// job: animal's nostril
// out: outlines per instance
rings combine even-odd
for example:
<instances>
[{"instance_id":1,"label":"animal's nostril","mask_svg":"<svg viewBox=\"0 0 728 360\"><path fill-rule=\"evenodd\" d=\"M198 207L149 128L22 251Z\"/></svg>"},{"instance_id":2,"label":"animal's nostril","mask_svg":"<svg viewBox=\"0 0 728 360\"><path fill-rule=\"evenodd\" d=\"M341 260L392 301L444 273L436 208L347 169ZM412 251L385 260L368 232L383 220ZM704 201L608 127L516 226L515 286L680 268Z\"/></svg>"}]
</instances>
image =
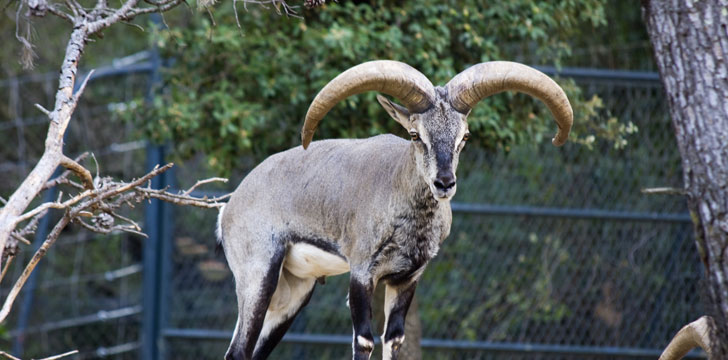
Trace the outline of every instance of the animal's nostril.
<instances>
[{"instance_id":1,"label":"animal's nostril","mask_svg":"<svg viewBox=\"0 0 728 360\"><path fill-rule=\"evenodd\" d=\"M447 175L441 176L437 178L434 182L435 187L440 190L448 190L453 187L454 187L456 183L455 178L451 175Z\"/></svg>"}]
</instances>

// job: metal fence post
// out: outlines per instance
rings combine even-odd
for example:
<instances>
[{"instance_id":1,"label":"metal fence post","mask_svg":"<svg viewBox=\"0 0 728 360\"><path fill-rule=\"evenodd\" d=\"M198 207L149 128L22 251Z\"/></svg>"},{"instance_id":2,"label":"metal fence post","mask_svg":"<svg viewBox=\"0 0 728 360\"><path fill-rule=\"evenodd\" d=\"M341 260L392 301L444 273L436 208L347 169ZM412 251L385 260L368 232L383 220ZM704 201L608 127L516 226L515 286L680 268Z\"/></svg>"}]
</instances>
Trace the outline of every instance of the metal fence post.
<instances>
[{"instance_id":1,"label":"metal fence post","mask_svg":"<svg viewBox=\"0 0 728 360\"><path fill-rule=\"evenodd\" d=\"M164 346L161 332L164 322L164 288L163 283L168 280L167 276L169 266L165 266L165 258L169 258L166 253L170 226L168 222L170 218L168 207L164 202L153 199L147 205L145 212L145 231L149 237L145 240L143 260L143 310L141 336L141 360L158 360L163 358L163 350ZM150 61L152 69L149 76L147 95L147 102L151 103L155 87L160 84L159 68L161 63L157 49L155 48L150 51ZM147 150L146 170L150 171L156 166L164 163L165 153L165 146L149 144ZM151 186L156 189L167 186L172 175L169 171L159 175L151 180ZM152 15L152 21L159 24L159 16Z\"/></svg>"},{"instance_id":2,"label":"metal fence post","mask_svg":"<svg viewBox=\"0 0 728 360\"><path fill-rule=\"evenodd\" d=\"M144 227L148 237L144 242L143 263L143 310L141 338L141 360L158 360L158 347L160 324L159 318L160 292L160 274L162 247L162 235L160 219L162 221L162 203L158 200L152 200L146 205ZM163 161L164 151L161 146L147 145L147 171ZM151 184L153 188L161 188L164 184L164 173L152 179Z\"/></svg>"},{"instance_id":3,"label":"metal fence post","mask_svg":"<svg viewBox=\"0 0 728 360\"><path fill-rule=\"evenodd\" d=\"M159 226L161 243L160 248L158 283L158 306L157 321L158 325L157 342L157 347L158 359L168 359L167 352L166 339L163 334L168 325L169 313L169 303L170 285L172 282L172 246L173 236L174 214L175 205L165 202L161 202L161 223ZM176 178L175 169L173 168L165 172L164 185L172 189L176 187Z\"/></svg>"},{"instance_id":4,"label":"metal fence post","mask_svg":"<svg viewBox=\"0 0 728 360\"><path fill-rule=\"evenodd\" d=\"M145 230L149 237L145 240L143 260L143 308L141 350L141 358L145 360L160 360L165 358L165 346L162 331L167 322L168 313L167 296L171 279L171 244L173 219L172 215L173 207L165 202L152 199L145 209ZM147 150L147 168L150 169L164 162L165 146L148 145ZM152 188L160 188L174 185L174 174L172 169L152 180Z\"/></svg>"}]
</instances>

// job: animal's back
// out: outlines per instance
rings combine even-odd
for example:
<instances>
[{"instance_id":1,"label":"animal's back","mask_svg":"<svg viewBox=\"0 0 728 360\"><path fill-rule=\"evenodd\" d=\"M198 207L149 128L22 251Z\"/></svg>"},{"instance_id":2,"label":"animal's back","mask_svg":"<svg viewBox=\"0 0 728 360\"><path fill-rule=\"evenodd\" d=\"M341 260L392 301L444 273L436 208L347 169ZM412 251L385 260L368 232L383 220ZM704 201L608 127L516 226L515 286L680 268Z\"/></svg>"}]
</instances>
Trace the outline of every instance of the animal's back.
<instances>
[{"instance_id":1,"label":"animal's back","mask_svg":"<svg viewBox=\"0 0 728 360\"><path fill-rule=\"evenodd\" d=\"M324 234L332 238L340 237L346 224L341 223L342 214L350 213L354 216L375 210L368 207L378 203L379 197L386 197L392 185L393 164L400 163L390 158L404 156L409 142L393 135L380 135L366 139L343 139L316 141L306 150L299 146L271 156L265 160L250 172L234 192L222 215L221 223L228 227L244 224L267 227L265 231L286 228L301 233ZM336 213L337 216L321 216L323 213ZM222 228L223 235L232 230Z\"/></svg>"}]
</instances>

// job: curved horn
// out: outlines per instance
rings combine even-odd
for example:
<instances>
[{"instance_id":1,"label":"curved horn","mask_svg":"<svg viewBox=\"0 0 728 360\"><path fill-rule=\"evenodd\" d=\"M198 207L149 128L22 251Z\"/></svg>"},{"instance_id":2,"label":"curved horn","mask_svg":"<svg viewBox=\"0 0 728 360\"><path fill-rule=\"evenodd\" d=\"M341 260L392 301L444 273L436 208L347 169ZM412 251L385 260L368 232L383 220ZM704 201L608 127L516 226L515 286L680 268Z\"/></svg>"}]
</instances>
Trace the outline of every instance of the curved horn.
<instances>
[{"instance_id":1,"label":"curved horn","mask_svg":"<svg viewBox=\"0 0 728 360\"><path fill-rule=\"evenodd\" d=\"M374 90L395 97L412 113L420 113L430 107L435 97L434 88L430 81L416 69L402 62L387 60L381 60L362 63L345 71L329 82L318 94L309 107L301 134L304 149L307 148L320 121L337 103L352 95Z\"/></svg>"},{"instance_id":2,"label":"curved horn","mask_svg":"<svg viewBox=\"0 0 728 360\"><path fill-rule=\"evenodd\" d=\"M545 103L552 113L558 126L558 132L552 140L553 145L560 146L566 142L573 122L573 111L563 90L550 77L535 69L519 63L503 61L492 61L475 65L461 72L448 82L446 87L450 96L451 105L461 113L466 113L484 98L503 91L512 90L522 92L535 97Z\"/></svg>"},{"instance_id":3,"label":"curved horn","mask_svg":"<svg viewBox=\"0 0 728 360\"><path fill-rule=\"evenodd\" d=\"M708 354L708 358L711 358L711 346L709 336L709 322L711 318L707 316L702 316L701 318L685 326L678 332L665 349L658 360L677 360L681 359L691 350L697 346L701 347Z\"/></svg>"}]
</instances>

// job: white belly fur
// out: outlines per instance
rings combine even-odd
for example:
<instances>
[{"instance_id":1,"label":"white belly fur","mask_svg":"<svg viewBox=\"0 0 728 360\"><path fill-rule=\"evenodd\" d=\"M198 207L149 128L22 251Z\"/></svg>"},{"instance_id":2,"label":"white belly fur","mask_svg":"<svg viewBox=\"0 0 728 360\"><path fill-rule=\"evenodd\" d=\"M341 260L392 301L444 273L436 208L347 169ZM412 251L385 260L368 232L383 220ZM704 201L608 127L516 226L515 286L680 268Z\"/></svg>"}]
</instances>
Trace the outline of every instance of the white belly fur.
<instances>
[{"instance_id":1,"label":"white belly fur","mask_svg":"<svg viewBox=\"0 0 728 360\"><path fill-rule=\"evenodd\" d=\"M318 278L324 276L330 276L342 274L350 270L348 263L340 257L320 249L318 247L304 243L297 243L290 247L284 261L283 266L294 275L301 278Z\"/></svg>"}]
</instances>

